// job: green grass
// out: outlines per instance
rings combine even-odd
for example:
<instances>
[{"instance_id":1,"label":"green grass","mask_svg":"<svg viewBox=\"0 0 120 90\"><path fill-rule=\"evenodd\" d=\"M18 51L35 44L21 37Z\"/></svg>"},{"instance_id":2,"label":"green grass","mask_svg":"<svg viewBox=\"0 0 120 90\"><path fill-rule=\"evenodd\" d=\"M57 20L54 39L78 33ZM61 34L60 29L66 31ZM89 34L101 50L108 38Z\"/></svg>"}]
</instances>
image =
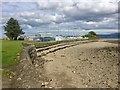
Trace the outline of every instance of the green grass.
<instances>
[{"instance_id":1,"label":"green grass","mask_svg":"<svg viewBox=\"0 0 120 90\"><path fill-rule=\"evenodd\" d=\"M15 76L17 74L15 72L8 70L2 70L1 75L2 76L8 77L11 76Z\"/></svg>"},{"instance_id":2,"label":"green grass","mask_svg":"<svg viewBox=\"0 0 120 90\"><path fill-rule=\"evenodd\" d=\"M4 67L16 64L17 62L17 58L16 60L17 55L21 52L22 48L22 42L24 41L16 41L6 40L2 40L2 66Z\"/></svg>"}]
</instances>

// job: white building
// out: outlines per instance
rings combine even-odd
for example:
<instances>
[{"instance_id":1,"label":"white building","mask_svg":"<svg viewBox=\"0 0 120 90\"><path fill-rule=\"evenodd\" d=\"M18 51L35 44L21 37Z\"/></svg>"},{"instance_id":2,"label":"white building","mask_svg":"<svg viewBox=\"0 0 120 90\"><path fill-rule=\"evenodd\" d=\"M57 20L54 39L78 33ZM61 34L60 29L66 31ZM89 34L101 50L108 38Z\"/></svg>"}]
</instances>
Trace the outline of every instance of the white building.
<instances>
[{"instance_id":1,"label":"white building","mask_svg":"<svg viewBox=\"0 0 120 90\"><path fill-rule=\"evenodd\" d=\"M36 36L26 36L24 40L33 41L35 37Z\"/></svg>"},{"instance_id":2,"label":"white building","mask_svg":"<svg viewBox=\"0 0 120 90\"><path fill-rule=\"evenodd\" d=\"M60 41L65 40L65 38L61 36L56 36L55 39L55 41Z\"/></svg>"}]
</instances>

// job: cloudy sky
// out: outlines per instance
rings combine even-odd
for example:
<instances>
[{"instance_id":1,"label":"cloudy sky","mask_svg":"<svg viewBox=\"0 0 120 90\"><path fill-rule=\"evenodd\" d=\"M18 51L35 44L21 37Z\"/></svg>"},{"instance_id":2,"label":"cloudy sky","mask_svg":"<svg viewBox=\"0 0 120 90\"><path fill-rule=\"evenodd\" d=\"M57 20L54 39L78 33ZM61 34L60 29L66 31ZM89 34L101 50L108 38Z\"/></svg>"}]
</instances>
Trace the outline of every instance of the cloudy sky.
<instances>
[{"instance_id":1,"label":"cloudy sky","mask_svg":"<svg viewBox=\"0 0 120 90\"><path fill-rule=\"evenodd\" d=\"M0 27L2 28L9 19L11 17L12 17L18 20L23 30L24 32L25 30L26 35L32 35L36 34L40 32L47 32L54 33L60 35L60 34L67 35L81 35L85 34L90 31L94 31L99 34L114 33L119 31L117 31L118 25L118 2L119 0L77 0L52 0L36 0L33 2L28 1L30 2L24 0L24 2L18 2L21 0L17 0L17 2L14 2L9 0L9 3L7 0L3 2L2 2L0 6L2 6L2 11L1 9L0 14L2 14L2 17L0 17Z\"/></svg>"}]
</instances>

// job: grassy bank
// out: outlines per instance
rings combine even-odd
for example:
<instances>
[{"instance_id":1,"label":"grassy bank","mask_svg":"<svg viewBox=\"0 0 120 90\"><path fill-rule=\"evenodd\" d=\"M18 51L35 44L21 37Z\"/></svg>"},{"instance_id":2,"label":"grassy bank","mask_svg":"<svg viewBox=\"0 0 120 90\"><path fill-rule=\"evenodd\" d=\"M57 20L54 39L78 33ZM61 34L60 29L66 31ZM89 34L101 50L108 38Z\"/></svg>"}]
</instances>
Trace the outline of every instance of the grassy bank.
<instances>
[{"instance_id":1,"label":"grassy bank","mask_svg":"<svg viewBox=\"0 0 120 90\"><path fill-rule=\"evenodd\" d=\"M24 41L14 41L6 40L2 40L2 66L4 67L16 64L17 62L16 57L18 56L16 55L20 55L19 54L22 49L22 42Z\"/></svg>"}]
</instances>

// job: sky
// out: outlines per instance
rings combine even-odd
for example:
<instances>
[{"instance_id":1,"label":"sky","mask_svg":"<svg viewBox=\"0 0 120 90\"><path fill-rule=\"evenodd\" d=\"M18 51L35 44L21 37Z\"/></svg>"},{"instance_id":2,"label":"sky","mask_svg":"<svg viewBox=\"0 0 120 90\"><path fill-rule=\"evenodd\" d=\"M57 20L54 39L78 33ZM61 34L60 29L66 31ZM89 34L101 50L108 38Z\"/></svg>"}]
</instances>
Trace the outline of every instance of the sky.
<instances>
[{"instance_id":1,"label":"sky","mask_svg":"<svg viewBox=\"0 0 120 90\"><path fill-rule=\"evenodd\" d=\"M2 36L0 33L0 37L4 36L4 30L3 26L5 26L7 21L12 17L18 20L21 27L27 36L28 35L34 35L39 33L40 32L46 32L53 33L59 35L83 35L89 32L90 31L94 31L98 34L105 34L114 33L118 32L118 7L118 2L119 0L76 0L34 0L34 2L30 0L29 1L17 0L16 1L14 0L13 1L9 0L4 0L4 2L0 3L1 10L0 13L2 15L0 18L0 27L2 31Z\"/></svg>"}]
</instances>

